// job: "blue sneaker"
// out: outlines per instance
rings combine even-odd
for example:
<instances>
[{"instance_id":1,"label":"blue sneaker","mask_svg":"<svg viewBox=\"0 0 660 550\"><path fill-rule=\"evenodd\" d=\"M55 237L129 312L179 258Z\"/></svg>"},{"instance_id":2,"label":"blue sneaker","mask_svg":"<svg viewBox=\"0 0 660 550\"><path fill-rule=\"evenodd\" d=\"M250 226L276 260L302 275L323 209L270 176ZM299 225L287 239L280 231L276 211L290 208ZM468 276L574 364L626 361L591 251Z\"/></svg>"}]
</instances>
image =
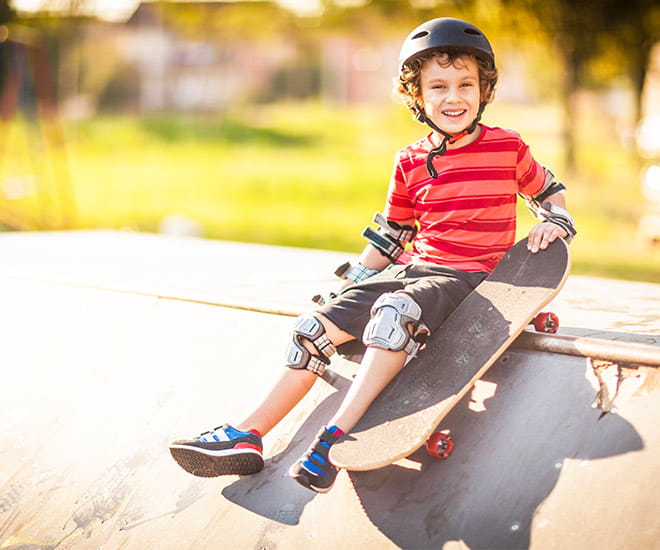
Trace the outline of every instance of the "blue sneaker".
<instances>
[{"instance_id":1,"label":"blue sneaker","mask_svg":"<svg viewBox=\"0 0 660 550\"><path fill-rule=\"evenodd\" d=\"M211 431L206 432L191 440L181 440L175 441L169 445L170 452L175 461L186 471L198 477L214 477L224 475L245 475L257 473L263 469L264 464L262 452L262 437L256 432L242 432L226 424Z\"/></svg>"},{"instance_id":2,"label":"blue sneaker","mask_svg":"<svg viewBox=\"0 0 660 550\"><path fill-rule=\"evenodd\" d=\"M337 476L338 470L329 460L328 455L331 445L335 443L343 434L341 430L335 426L328 428L324 428L320 431L315 440L308 450L297 462L293 464L289 470L289 475L296 481L308 489L321 493L325 493L330 490Z\"/></svg>"}]
</instances>

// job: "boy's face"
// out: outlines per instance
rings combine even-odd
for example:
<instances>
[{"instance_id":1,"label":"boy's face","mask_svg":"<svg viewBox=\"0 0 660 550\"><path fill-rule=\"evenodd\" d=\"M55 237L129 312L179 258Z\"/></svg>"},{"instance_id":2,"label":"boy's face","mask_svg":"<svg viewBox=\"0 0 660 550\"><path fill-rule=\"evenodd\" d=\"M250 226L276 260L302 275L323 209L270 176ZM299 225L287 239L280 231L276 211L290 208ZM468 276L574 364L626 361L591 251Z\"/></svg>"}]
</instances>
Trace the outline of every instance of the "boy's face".
<instances>
[{"instance_id":1,"label":"boy's face","mask_svg":"<svg viewBox=\"0 0 660 550\"><path fill-rule=\"evenodd\" d=\"M462 132L471 124L477 115L480 102L479 72L477 62L469 56L457 58L453 64L448 64L446 56L442 54L428 60L423 66L420 73L421 103L427 116L441 129L452 135Z\"/></svg>"}]
</instances>

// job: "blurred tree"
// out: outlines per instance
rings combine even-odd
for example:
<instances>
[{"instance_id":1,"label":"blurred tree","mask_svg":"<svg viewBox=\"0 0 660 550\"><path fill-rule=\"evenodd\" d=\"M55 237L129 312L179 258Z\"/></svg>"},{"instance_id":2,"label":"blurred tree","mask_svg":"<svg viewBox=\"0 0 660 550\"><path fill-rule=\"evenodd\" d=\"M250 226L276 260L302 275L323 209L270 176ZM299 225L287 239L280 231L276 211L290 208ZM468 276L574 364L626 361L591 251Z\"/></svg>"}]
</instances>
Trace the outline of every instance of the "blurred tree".
<instances>
[{"instance_id":1,"label":"blurred tree","mask_svg":"<svg viewBox=\"0 0 660 550\"><path fill-rule=\"evenodd\" d=\"M529 22L524 16L524 12L530 13L537 21L536 30L544 34L546 39L551 43L558 55L562 64L563 78L561 89L561 98L564 115L563 123L564 157L565 170L571 171L575 169L575 128L576 112L574 104L575 95L579 88L586 63L594 56L598 35L603 26L605 16L602 12L598 2L576 2L572 0L545 0L541 2L534 0L502 0L502 4L508 8L508 13L519 29Z\"/></svg>"},{"instance_id":2,"label":"blurred tree","mask_svg":"<svg viewBox=\"0 0 660 550\"><path fill-rule=\"evenodd\" d=\"M161 19L165 25L187 36L210 41L219 39L224 40L269 41L274 37L291 35L296 27L294 14L280 7L276 2L268 0L257 0L249 2L207 2L171 2L160 0L155 3L158 5Z\"/></svg>"},{"instance_id":3,"label":"blurred tree","mask_svg":"<svg viewBox=\"0 0 660 550\"><path fill-rule=\"evenodd\" d=\"M660 3L656 0L608 0L609 5L602 11L611 16L605 16L603 25L604 37L608 42L610 47L619 54L621 68L631 81L635 96L635 121L639 122L642 116L642 100L647 72L649 67L652 48L660 39Z\"/></svg>"},{"instance_id":4,"label":"blurred tree","mask_svg":"<svg viewBox=\"0 0 660 550\"><path fill-rule=\"evenodd\" d=\"M322 0L323 8L322 24L324 29L336 30L340 29L349 31L355 34L358 28L360 34L372 35L376 31L382 35L387 34L394 35L403 39L402 33L411 30L424 21L437 17L464 17L480 0L367 0L350 2L335 0Z\"/></svg>"},{"instance_id":5,"label":"blurred tree","mask_svg":"<svg viewBox=\"0 0 660 550\"><path fill-rule=\"evenodd\" d=\"M5 109L4 104L4 90L7 85L8 75L8 68L3 45L6 40L8 35L7 28L0 27L0 116L5 117L4 113ZM15 13L10 5L8 0L0 0L0 26L3 26L12 21L15 17Z\"/></svg>"},{"instance_id":6,"label":"blurred tree","mask_svg":"<svg viewBox=\"0 0 660 550\"><path fill-rule=\"evenodd\" d=\"M576 164L575 137L576 110L574 105L576 92L585 82L589 63L602 55L610 55L619 60L618 73L630 78L634 86L637 120L641 113L641 99L652 46L660 37L660 6L656 0L598 0L591 2L576 2L572 0L500 0L520 30L528 24L528 19L521 14L531 14L538 23L537 28L555 49L562 62L563 70L562 101L564 113L563 129L565 152L564 161L566 170L573 170Z\"/></svg>"},{"instance_id":7,"label":"blurred tree","mask_svg":"<svg viewBox=\"0 0 660 550\"><path fill-rule=\"evenodd\" d=\"M0 25L8 23L15 17L15 12L9 4L9 0L0 0Z\"/></svg>"}]
</instances>

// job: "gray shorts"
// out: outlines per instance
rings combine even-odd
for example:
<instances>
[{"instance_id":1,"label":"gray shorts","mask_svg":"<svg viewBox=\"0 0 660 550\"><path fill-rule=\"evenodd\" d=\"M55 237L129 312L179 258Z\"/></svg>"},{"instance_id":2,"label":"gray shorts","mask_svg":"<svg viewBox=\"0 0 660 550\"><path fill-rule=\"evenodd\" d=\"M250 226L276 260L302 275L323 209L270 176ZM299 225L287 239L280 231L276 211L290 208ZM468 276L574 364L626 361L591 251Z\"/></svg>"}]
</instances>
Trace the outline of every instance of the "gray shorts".
<instances>
[{"instance_id":1,"label":"gray shorts","mask_svg":"<svg viewBox=\"0 0 660 550\"><path fill-rule=\"evenodd\" d=\"M371 307L378 297L384 293L403 290L419 304L422 310L422 320L429 328L432 334L444 320L473 289L488 276L486 272L467 272L430 264L417 264L401 265L393 264L380 273L346 289L335 298L317 310L342 330L361 340L364 329L370 318Z\"/></svg>"}]
</instances>

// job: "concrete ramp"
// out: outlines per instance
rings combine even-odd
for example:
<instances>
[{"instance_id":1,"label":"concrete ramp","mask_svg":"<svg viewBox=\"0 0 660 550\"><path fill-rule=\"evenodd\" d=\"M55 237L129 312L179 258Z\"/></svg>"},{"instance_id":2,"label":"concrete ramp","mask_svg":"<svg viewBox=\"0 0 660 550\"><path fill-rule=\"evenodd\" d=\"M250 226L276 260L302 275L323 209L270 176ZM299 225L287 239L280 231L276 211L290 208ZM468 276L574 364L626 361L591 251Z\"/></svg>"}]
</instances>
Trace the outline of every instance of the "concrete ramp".
<instances>
[{"instance_id":1,"label":"concrete ramp","mask_svg":"<svg viewBox=\"0 0 660 550\"><path fill-rule=\"evenodd\" d=\"M370 472L342 473L328 495L315 495L291 481L285 473L338 404L356 365L337 360L333 384L319 381L307 397L265 440L266 468L255 476L199 479L182 472L168 454L167 443L241 416L278 369L291 318L254 311L275 295L279 312L291 314L305 306L310 290L334 285L330 276L339 255L139 235L73 234L0 235L0 274L2 390L0 409L0 549L333 549L347 545L358 548L515 548L608 549L656 547L660 534L656 502L660 489L660 405L657 368L629 368L617 388L616 415L592 407L598 392L608 391L587 359L518 349L509 350L445 421L457 444L449 460L437 461L420 452L390 467ZM605 295L609 316L617 325L566 330L657 345L657 326L645 315L641 333L620 332L628 313L615 311ZM300 284L292 285L262 267L265 251L270 261L291 269ZM250 276L226 272L227 259L240 248ZM638 312L660 301L658 285L643 285ZM572 293L570 280L560 306L589 302L589 295ZM241 301L242 293L250 308L217 307ZM590 308L597 310L600 292L594 291ZM584 289L586 281L576 278L573 288Z\"/></svg>"}]
</instances>

